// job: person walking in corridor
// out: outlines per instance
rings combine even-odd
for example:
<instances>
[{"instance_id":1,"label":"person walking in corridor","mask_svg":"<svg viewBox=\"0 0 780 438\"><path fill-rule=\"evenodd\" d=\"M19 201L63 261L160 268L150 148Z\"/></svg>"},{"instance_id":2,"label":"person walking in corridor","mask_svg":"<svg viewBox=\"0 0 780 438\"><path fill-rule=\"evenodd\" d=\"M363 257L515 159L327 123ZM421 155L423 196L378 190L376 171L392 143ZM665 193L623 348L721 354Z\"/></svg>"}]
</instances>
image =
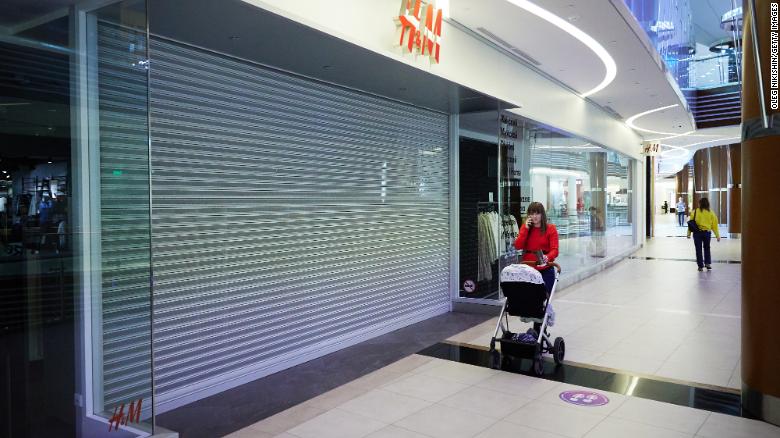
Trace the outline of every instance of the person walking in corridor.
<instances>
[{"instance_id":1,"label":"person walking in corridor","mask_svg":"<svg viewBox=\"0 0 780 438\"><path fill-rule=\"evenodd\" d=\"M685 202L683 202L683 198L679 196L676 206L676 210L678 221L679 226L684 226L685 221L684 221L686 210L687 207Z\"/></svg>"},{"instance_id":2,"label":"person walking in corridor","mask_svg":"<svg viewBox=\"0 0 780 438\"><path fill-rule=\"evenodd\" d=\"M711 253L710 248L711 232L714 232L716 238L719 243L720 237L718 227L718 218L710 209L710 205L707 198L701 198L699 201L699 207L693 211L691 218L696 224L696 230L688 229L687 237L690 239L693 234L698 270L702 271L705 266L707 270L711 270Z\"/></svg>"}]
</instances>

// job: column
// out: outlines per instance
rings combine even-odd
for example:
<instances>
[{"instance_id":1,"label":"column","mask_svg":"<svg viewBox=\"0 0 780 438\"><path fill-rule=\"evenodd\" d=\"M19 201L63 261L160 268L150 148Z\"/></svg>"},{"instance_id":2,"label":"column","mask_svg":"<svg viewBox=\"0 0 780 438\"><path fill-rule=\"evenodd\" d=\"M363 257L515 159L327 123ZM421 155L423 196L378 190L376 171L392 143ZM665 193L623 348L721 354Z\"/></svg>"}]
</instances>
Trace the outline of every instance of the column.
<instances>
[{"instance_id":1,"label":"column","mask_svg":"<svg viewBox=\"0 0 780 438\"><path fill-rule=\"evenodd\" d=\"M777 231L777 219L780 215L780 204L777 200L778 164L780 160L780 117L777 110L771 110L770 91L770 0L756 0L756 26L760 44L760 57L764 86L766 107L773 122L768 129L763 127L756 65L753 53L753 38L749 2L743 3L744 17L742 111L742 203L742 337L741 365L743 409L750 414L773 424L780 425L780 374L776 370L780 359L780 343L777 338L777 320L780 315L780 295L777 291L780 283L780 270L772 266L780 246L780 235Z\"/></svg>"},{"instance_id":2,"label":"column","mask_svg":"<svg viewBox=\"0 0 780 438\"><path fill-rule=\"evenodd\" d=\"M599 216L598 224L592 225L591 231L606 231L606 206L607 164L607 156L606 152L591 152L589 155L589 171L591 198L591 205L590 210L592 215L595 214Z\"/></svg>"},{"instance_id":3,"label":"column","mask_svg":"<svg viewBox=\"0 0 780 438\"><path fill-rule=\"evenodd\" d=\"M695 152L693 158L694 170L693 174L694 190L692 202L690 206L691 210L698 208L699 200L704 197L709 197L710 179L710 175L709 166L710 162L709 153L709 149L702 149Z\"/></svg>"},{"instance_id":4,"label":"column","mask_svg":"<svg viewBox=\"0 0 780 438\"><path fill-rule=\"evenodd\" d=\"M605 236L607 215L606 207L607 165L607 156L606 152L589 152L589 171L591 202L589 209L590 217L590 228L592 245L590 245L590 255L594 257L604 257L606 254L606 244L604 234Z\"/></svg>"},{"instance_id":5,"label":"column","mask_svg":"<svg viewBox=\"0 0 780 438\"><path fill-rule=\"evenodd\" d=\"M567 183L567 207L569 219L570 226L576 225L577 217L577 183L576 185L577 177L569 176Z\"/></svg>"},{"instance_id":6,"label":"column","mask_svg":"<svg viewBox=\"0 0 780 438\"><path fill-rule=\"evenodd\" d=\"M728 233L732 235L739 235L741 232L741 214L742 204L741 200L742 194L741 161L741 144L733 144L728 146L728 179L727 183L728 211L727 221L728 225Z\"/></svg>"}]
</instances>

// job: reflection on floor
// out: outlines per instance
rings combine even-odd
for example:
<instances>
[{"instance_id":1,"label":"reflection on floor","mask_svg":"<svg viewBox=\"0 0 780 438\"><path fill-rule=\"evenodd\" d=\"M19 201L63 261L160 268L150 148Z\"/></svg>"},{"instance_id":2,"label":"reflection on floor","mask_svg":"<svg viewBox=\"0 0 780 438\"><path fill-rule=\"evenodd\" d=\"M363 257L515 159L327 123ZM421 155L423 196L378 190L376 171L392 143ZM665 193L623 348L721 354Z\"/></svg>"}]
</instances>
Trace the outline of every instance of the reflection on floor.
<instances>
[{"instance_id":1,"label":"reflection on floor","mask_svg":"<svg viewBox=\"0 0 780 438\"><path fill-rule=\"evenodd\" d=\"M522 436L553 437L722 437L768 438L779 436L780 428L759 421L602 390L594 389L421 355L411 355L364 377L229 435L233 438L308 438L335 437L402 438L448 437L513 438ZM594 391L607 398L607 403L600 406L583 406L564 401L561 395L564 391Z\"/></svg>"},{"instance_id":2,"label":"reflection on floor","mask_svg":"<svg viewBox=\"0 0 780 438\"><path fill-rule=\"evenodd\" d=\"M728 261L736 263L714 263L712 271L698 272L692 240L671 237L653 239L631 259L625 260L598 274L561 291L556 300L556 325L552 330L553 335L565 337L567 344L567 359L571 361L691 382L734 388L740 388L740 328L741 272L739 262L739 240L727 239L712 243L713 261ZM488 346L496 321L489 321L454 336L449 340L480 346ZM671 224L672 214L657 217L657 223L665 220Z\"/></svg>"}]
</instances>

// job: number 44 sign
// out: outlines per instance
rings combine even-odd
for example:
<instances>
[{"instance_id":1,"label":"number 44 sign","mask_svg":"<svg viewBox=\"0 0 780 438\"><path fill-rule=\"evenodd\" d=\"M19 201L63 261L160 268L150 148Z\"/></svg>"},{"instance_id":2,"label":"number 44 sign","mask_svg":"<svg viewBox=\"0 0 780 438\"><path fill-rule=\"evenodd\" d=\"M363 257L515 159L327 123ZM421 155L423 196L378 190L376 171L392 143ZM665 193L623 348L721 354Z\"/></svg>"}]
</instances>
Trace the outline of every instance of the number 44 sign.
<instances>
[{"instance_id":1,"label":"number 44 sign","mask_svg":"<svg viewBox=\"0 0 780 438\"><path fill-rule=\"evenodd\" d=\"M601 406L609 403L609 399L602 394L594 392L578 390L574 390L570 391L565 391L559 394L560 399L566 402L580 406Z\"/></svg>"}]
</instances>

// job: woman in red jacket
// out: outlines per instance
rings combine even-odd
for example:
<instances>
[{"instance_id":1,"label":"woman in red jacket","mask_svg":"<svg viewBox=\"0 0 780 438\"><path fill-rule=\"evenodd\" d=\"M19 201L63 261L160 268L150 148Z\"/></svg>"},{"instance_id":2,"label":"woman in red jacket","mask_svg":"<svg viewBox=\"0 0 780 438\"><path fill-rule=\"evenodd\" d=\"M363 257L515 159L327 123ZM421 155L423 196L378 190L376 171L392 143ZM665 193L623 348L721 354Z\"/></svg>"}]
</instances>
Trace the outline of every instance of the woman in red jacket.
<instances>
[{"instance_id":1,"label":"woman in red jacket","mask_svg":"<svg viewBox=\"0 0 780 438\"><path fill-rule=\"evenodd\" d=\"M527 209L527 220L521 227L515 243L515 249L525 251L522 261L542 262L535 267L540 271L549 294L551 290L555 279L554 268L548 264L553 262L559 254L559 240L557 230L553 223L548 223L544 207L540 202L532 202ZM543 255L542 260L537 259L537 251L541 251Z\"/></svg>"}]
</instances>

